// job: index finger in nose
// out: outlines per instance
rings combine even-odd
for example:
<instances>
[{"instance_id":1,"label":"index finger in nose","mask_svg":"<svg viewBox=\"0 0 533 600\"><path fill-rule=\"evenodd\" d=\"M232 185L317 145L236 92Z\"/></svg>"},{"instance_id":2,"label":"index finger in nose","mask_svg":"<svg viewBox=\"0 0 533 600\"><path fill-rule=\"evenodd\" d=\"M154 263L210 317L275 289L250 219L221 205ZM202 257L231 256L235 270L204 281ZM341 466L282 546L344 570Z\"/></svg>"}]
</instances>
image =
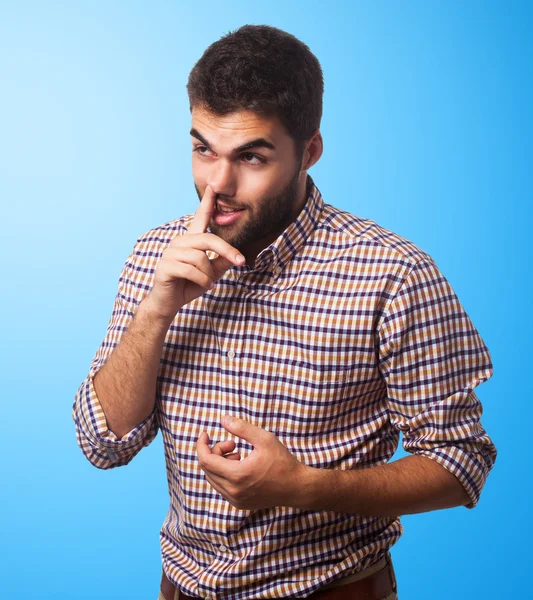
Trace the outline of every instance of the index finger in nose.
<instances>
[{"instance_id":1,"label":"index finger in nose","mask_svg":"<svg viewBox=\"0 0 533 600\"><path fill-rule=\"evenodd\" d=\"M208 185L207 185L199 207L188 229L188 233L205 233L209 224L211 218L215 210L215 201L216 195L213 189Z\"/></svg>"}]
</instances>

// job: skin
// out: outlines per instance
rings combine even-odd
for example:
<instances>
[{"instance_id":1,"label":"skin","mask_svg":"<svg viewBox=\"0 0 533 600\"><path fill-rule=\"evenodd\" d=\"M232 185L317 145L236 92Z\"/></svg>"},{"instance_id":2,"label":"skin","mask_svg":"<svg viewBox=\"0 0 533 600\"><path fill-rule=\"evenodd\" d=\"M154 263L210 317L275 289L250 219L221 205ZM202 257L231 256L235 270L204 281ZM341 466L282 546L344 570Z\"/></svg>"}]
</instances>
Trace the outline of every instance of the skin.
<instances>
[{"instance_id":1,"label":"skin","mask_svg":"<svg viewBox=\"0 0 533 600\"><path fill-rule=\"evenodd\" d=\"M412 455L391 463L371 468L347 471L314 468L301 464L273 434L246 421L226 415L221 423L229 433L251 443L255 449L243 459L233 440L218 442L211 448L208 432L202 433L196 444L198 460L208 482L235 508L252 510L277 506L288 506L311 510L331 510L354 514L376 516L391 516L423 512L467 504L471 500L457 478L438 463L424 456ZM253 267L258 253L273 242L299 213L305 204L307 170L320 158L323 148L322 138L318 129L305 145L301 161L295 154L294 142L277 117L264 117L249 111L239 111L223 116L211 114L202 107L195 107L192 112L192 161L194 185L199 198L206 198L210 187L213 191L209 211L204 214L203 232L208 223L212 232L242 252L248 265ZM242 208L246 211L236 223L221 227L212 220L213 203L218 200L233 208ZM241 146L259 138L269 141L275 148L248 148L244 151L235 151Z\"/></svg>"},{"instance_id":2,"label":"skin","mask_svg":"<svg viewBox=\"0 0 533 600\"><path fill-rule=\"evenodd\" d=\"M150 415L154 408L156 397L156 382L163 344L174 317L184 305L199 297L216 284L226 271L234 265L242 265L246 259L233 247L218 236L206 233L207 227L215 209L215 194L208 185L199 207L186 233L175 236L164 250L157 266L151 291L141 302L128 328L107 362L96 374L93 381L96 394L103 409L109 430L120 439ZM207 249L218 255L212 260L207 257Z\"/></svg>"},{"instance_id":3,"label":"skin","mask_svg":"<svg viewBox=\"0 0 533 600\"><path fill-rule=\"evenodd\" d=\"M318 131L306 142L301 163L295 158L294 143L276 119L267 119L245 112L218 118L194 110L193 123L212 146L201 159L193 155L194 183L202 194L200 206L186 234L175 237L164 251L156 269L153 288L141 303L130 326L110 358L94 378L95 389L105 414L109 428L120 439L149 415L154 408L156 379L163 344L171 322L181 307L202 294L233 265L241 264L231 241L236 239L251 266L259 252L276 238L287 218L286 206L278 207L285 218L263 223L265 234L256 240L247 239L245 232L262 223L262 215L270 214L266 205L270 199L279 204L283 198L292 208L294 218L305 204L306 170L319 159L322 152L322 139ZM445 469L427 457L411 456L378 467L348 471L312 468L303 464L271 433L248 422L235 418L231 422L223 420L223 425L230 434L251 443L255 449L243 459L232 440L218 442L211 448L207 431L197 441L198 462L209 482L233 507L250 510L278 506L291 506L312 510L334 510L352 514L386 516L414 513L466 504L470 499L457 479ZM206 232L208 225L213 226L212 217L217 196L231 206L246 207L247 213L238 225L219 228L217 236ZM233 153L232 149L260 136L273 142L275 149L268 151L268 165L256 169L247 163L256 161L251 157ZM297 175L296 194L292 199L288 193ZM208 249L218 256L211 261L206 254Z\"/></svg>"},{"instance_id":4,"label":"skin","mask_svg":"<svg viewBox=\"0 0 533 600\"><path fill-rule=\"evenodd\" d=\"M192 109L192 124L191 131L193 179L198 198L202 198L208 185L214 190L217 200L221 200L226 206L245 210L236 223L225 225L217 225L212 218L209 223L211 231L242 252L249 266L254 266L256 256L276 239L299 214L306 202L307 170L318 161L322 153L323 145L321 133L318 129L306 143L302 158L296 156L295 143L277 117L264 117L250 111L238 111L222 116L212 114L200 106ZM256 139L264 139L275 148L253 147L237 152L237 148Z\"/></svg>"},{"instance_id":5,"label":"skin","mask_svg":"<svg viewBox=\"0 0 533 600\"><path fill-rule=\"evenodd\" d=\"M244 420L226 415L222 419L222 426L231 434L248 441L255 449L243 459L233 440L218 442L211 449L207 432L203 432L196 443L199 463L209 483L231 504L238 509L255 510L280 506L286 506L309 510L326 510L366 516L394 516L424 512L468 504L470 498L456 477L436 462L424 456L412 455L390 463L370 468L350 470L319 469L303 464L271 433Z\"/></svg>"},{"instance_id":6,"label":"skin","mask_svg":"<svg viewBox=\"0 0 533 600\"><path fill-rule=\"evenodd\" d=\"M110 358L94 377L94 386L110 430L120 439L146 418L154 409L156 380L163 342L173 319L180 309L215 285L227 269L247 261L252 267L258 253L275 239L304 206L307 171L320 157L322 150L322 139L318 129L307 141L302 156L297 161L294 142L277 119L262 118L247 110L218 118L200 109L194 109L192 125L203 138L209 140L209 147L193 153L193 173L195 186L201 198L200 205L186 234L175 236L164 250L157 266L151 291L142 301L127 331ZM217 198L232 206L246 208L239 224L220 228L212 221ZM247 148L247 152L234 152L235 148L258 138L266 140L273 148ZM207 257L207 249L218 255L212 260ZM241 248L244 256L240 257L234 242ZM218 235L206 232L209 225ZM196 147L202 145L196 138L192 138Z\"/></svg>"}]
</instances>

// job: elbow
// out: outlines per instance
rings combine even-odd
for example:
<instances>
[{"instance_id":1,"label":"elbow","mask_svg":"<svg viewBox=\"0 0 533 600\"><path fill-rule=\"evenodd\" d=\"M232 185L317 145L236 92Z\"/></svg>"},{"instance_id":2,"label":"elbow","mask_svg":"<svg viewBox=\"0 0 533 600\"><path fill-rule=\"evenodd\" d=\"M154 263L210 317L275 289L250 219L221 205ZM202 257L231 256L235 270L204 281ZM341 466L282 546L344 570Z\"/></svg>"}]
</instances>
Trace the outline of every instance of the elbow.
<instances>
[{"instance_id":1,"label":"elbow","mask_svg":"<svg viewBox=\"0 0 533 600\"><path fill-rule=\"evenodd\" d=\"M468 507L468 505L472 505L472 499L458 478L453 475L452 476L455 481L454 481L451 492L451 500L454 504L452 506L456 507L463 506Z\"/></svg>"},{"instance_id":2,"label":"elbow","mask_svg":"<svg viewBox=\"0 0 533 600\"><path fill-rule=\"evenodd\" d=\"M92 446L89 447L85 446L81 446L82 453L91 465L101 470L108 470L127 465L131 460L133 456L121 457L119 458L113 451L102 448L96 448Z\"/></svg>"},{"instance_id":3,"label":"elbow","mask_svg":"<svg viewBox=\"0 0 533 600\"><path fill-rule=\"evenodd\" d=\"M128 463L130 461L123 458L118 458L115 452L104 447L93 443L84 433L76 421L76 436L77 444L84 456L90 464L99 469L106 470L122 466Z\"/></svg>"}]
</instances>

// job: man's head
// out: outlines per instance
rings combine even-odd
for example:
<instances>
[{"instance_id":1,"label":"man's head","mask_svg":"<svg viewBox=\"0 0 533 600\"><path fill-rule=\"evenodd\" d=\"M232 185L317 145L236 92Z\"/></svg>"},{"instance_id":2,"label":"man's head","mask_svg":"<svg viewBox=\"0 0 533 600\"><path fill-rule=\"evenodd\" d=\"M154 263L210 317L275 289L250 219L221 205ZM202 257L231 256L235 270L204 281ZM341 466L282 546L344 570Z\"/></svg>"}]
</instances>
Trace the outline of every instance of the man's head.
<instances>
[{"instance_id":1,"label":"man's head","mask_svg":"<svg viewBox=\"0 0 533 600\"><path fill-rule=\"evenodd\" d=\"M187 86L192 117L193 173L195 186L200 199L209 183L223 205L245 209L234 222L227 224L210 223L211 230L242 251L254 256L278 236L300 211L306 199L305 190L307 171L321 156L322 141L319 129L322 112L323 78L319 62L306 45L293 36L274 27L246 25L222 38L208 47L191 72Z\"/></svg>"}]
</instances>

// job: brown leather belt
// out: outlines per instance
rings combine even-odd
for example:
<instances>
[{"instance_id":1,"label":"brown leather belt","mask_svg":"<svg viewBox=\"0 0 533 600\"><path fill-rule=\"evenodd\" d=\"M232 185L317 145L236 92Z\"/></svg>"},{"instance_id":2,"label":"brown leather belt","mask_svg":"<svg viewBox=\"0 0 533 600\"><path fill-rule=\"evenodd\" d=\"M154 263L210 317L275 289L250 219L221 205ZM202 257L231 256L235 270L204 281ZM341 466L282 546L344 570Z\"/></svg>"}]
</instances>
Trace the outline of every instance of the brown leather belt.
<instances>
[{"instance_id":1,"label":"brown leather belt","mask_svg":"<svg viewBox=\"0 0 533 600\"><path fill-rule=\"evenodd\" d=\"M321 589L309 596L318 600L383 600L392 594L397 592L395 575L389 552L385 555L386 561L384 567L378 571L368 576L353 582L340 585L326 589ZM161 584L161 592L166 600L175 600L176 597L180 600L197 600L200 598L187 595L180 591L178 596L176 593L177 588L168 579L163 569Z\"/></svg>"}]
</instances>

